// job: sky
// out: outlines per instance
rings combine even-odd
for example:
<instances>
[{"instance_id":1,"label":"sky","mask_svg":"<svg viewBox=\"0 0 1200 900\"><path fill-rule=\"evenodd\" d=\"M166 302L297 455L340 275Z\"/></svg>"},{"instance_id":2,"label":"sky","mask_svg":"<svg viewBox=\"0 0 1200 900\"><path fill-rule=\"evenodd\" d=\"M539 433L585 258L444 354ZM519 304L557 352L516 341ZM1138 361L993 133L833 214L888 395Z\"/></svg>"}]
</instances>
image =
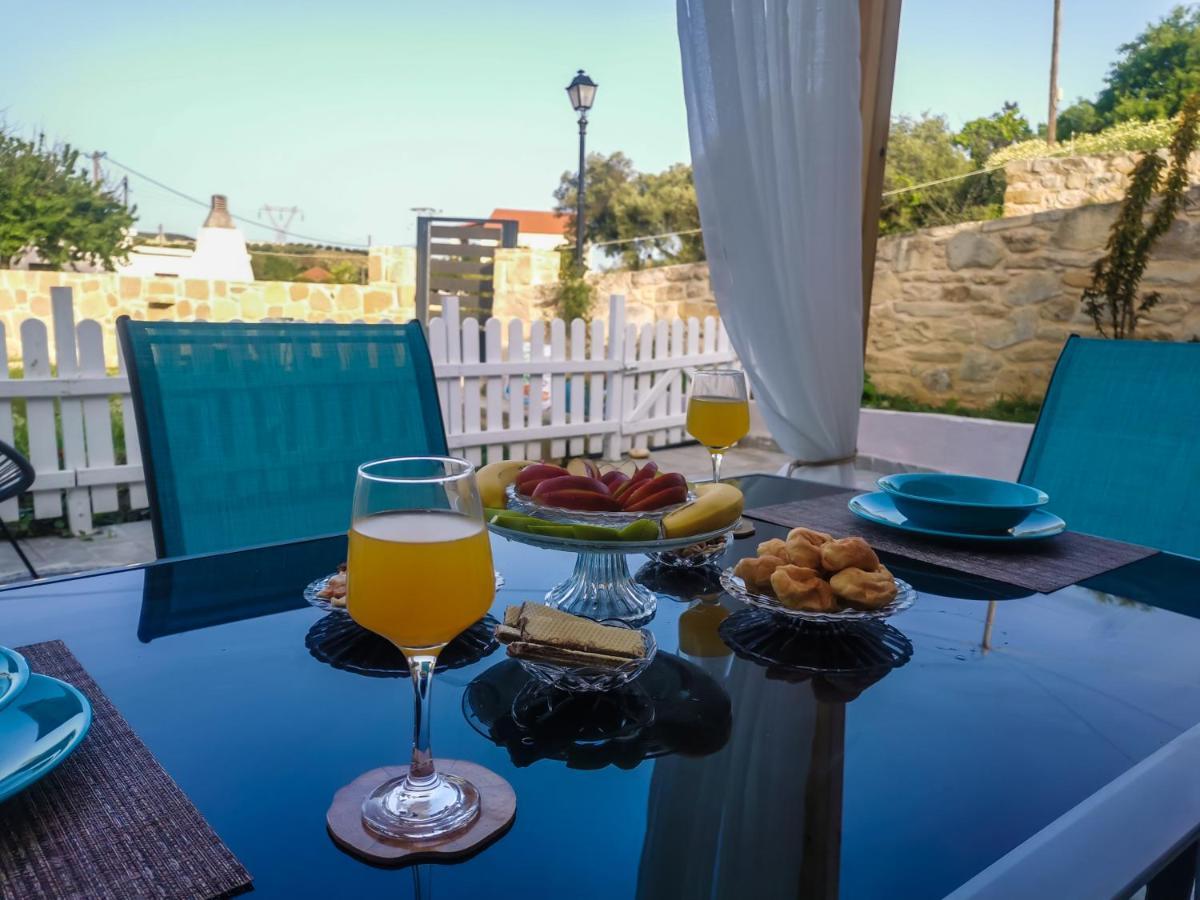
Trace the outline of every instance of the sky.
<instances>
[{"instance_id":1,"label":"sky","mask_svg":"<svg viewBox=\"0 0 1200 900\"><path fill-rule=\"evenodd\" d=\"M198 3L128 0L89 2L0 0L0 16L10 36L0 57L0 114L11 129L106 152L105 176L117 180L130 169L197 199L227 193L232 211L256 221L264 204L302 208L291 231L334 244L412 243L416 206L434 207L445 215L483 216L496 207L549 209L561 173L576 166L578 131L564 88L581 66L600 84L588 134L589 151L624 151L642 170L655 171L690 157L672 0L607 0L595 3L497 0L208 0ZM1015 99L1035 124L1046 116L1052 0L904 0L893 107L897 114L944 113L955 126ZM1175 0L1064 0L1060 83L1065 102L1097 93L1118 46L1170 9ZM140 229L195 233L205 210L130 173L131 201L138 205ZM248 239L270 240L271 230L264 222L243 226Z\"/></svg>"}]
</instances>

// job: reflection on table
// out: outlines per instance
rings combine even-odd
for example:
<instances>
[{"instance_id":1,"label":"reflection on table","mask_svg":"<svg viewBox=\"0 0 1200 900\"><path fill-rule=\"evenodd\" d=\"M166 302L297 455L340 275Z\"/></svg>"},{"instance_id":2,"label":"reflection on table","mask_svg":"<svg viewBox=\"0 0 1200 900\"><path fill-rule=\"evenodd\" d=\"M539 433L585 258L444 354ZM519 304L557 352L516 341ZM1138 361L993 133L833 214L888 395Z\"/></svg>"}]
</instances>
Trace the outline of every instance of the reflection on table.
<instances>
[{"instance_id":1,"label":"reflection on table","mask_svg":"<svg viewBox=\"0 0 1200 900\"><path fill-rule=\"evenodd\" d=\"M479 733L508 750L514 764L525 767L541 759L562 760L571 768L633 767L646 759L676 753L701 756L719 751L728 738L731 720L730 700L722 688L704 671L672 654L660 651L645 672L635 681L613 692L569 693L545 686L527 674L518 661L510 659L488 669L467 686L462 699L465 717Z\"/></svg>"},{"instance_id":2,"label":"reflection on table","mask_svg":"<svg viewBox=\"0 0 1200 900\"><path fill-rule=\"evenodd\" d=\"M314 658L334 668L372 677L409 677L409 668L403 653L387 639L360 626L347 613L335 612L322 617L310 628L305 638L305 645ZM492 653L499 645L494 633L498 621L488 614L447 644L438 656L435 672L465 667Z\"/></svg>"},{"instance_id":3,"label":"reflection on table","mask_svg":"<svg viewBox=\"0 0 1200 900\"><path fill-rule=\"evenodd\" d=\"M716 896L752 896L758 898L836 898L839 892L845 705L911 657L912 645L900 631L884 623L861 623L848 628L799 626L761 610L742 608L731 614L723 605L697 602L680 619L680 641L682 649L717 659L719 645L737 656L722 681L738 709L731 739L719 752L703 758L665 757L654 762L638 887L640 900L704 900Z\"/></svg>"}]
</instances>

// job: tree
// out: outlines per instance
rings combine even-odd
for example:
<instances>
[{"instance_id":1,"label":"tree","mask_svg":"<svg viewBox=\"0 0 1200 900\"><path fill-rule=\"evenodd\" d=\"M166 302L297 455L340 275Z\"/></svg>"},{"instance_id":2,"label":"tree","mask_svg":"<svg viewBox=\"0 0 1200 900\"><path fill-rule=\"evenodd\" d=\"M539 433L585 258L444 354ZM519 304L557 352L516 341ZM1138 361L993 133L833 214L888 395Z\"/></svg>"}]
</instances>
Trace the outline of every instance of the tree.
<instances>
[{"instance_id":1,"label":"tree","mask_svg":"<svg viewBox=\"0 0 1200 900\"><path fill-rule=\"evenodd\" d=\"M1146 152L1135 168L1106 245L1106 254L1094 265L1092 282L1083 294L1083 305L1101 335L1117 339L1135 337L1140 314L1156 305L1161 297L1153 291L1138 301L1138 289L1154 244L1170 227L1183 203L1189 183L1188 161L1200 141L1200 94L1193 94L1184 101L1179 124L1176 128L1168 154L1170 160L1165 179L1161 177L1167 162L1155 152ZM1157 205L1151 209L1155 189L1163 180Z\"/></svg>"},{"instance_id":2,"label":"tree","mask_svg":"<svg viewBox=\"0 0 1200 900\"><path fill-rule=\"evenodd\" d=\"M695 190L690 166L679 162L660 173L640 173L623 153L617 152L609 156L594 153L588 156L585 238L590 242L622 241L603 247L608 256L621 258L628 267L637 268L656 263L681 263L703 259L704 255ZM568 233L573 234L577 179L574 173L564 173L554 194L558 211L569 216ZM647 237L654 239L633 241L629 239Z\"/></svg>"},{"instance_id":3,"label":"tree","mask_svg":"<svg viewBox=\"0 0 1200 900\"><path fill-rule=\"evenodd\" d=\"M1105 127L1104 122L1093 103L1085 98L1078 98L1075 103L1063 110L1057 118L1056 137L1058 141L1066 140L1079 134L1096 133Z\"/></svg>"},{"instance_id":4,"label":"tree","mask_svg":"<svg viewBox=\"0 0 1200 900\"><path fill-rule=\"evenodd\" d=\"M1000 111L987 117L981 117L967 122L953 138L953 143L964 150L977 167L982 167L990 155L1001 148L1034 137L1027 118L1020 112L1017 102L1005 102Z\"/></svg>"},{"instance_id":5,"label":"tree","mask_svg":"<svg viewBox=\"0 0 1200 900\"><path fill-rule=\"evenodd\" d=\"M1133 118L1145 120L1175 116L1181 110L1184 99L1200 90L1200 7L1177 6L1164 18L1148 27L1132 41L1119 47L1120 56L1106 77L1106 85L1097 98L1095 108L1104 125Z\"/></svg>"},{"instance_id":6,"label":"tree","mask_svg":"<svg viewBox=\"0 0 1200 900\"><path fill-rule=\"evenodd\" d=\"M34 249L45 263L58 268L73 262L86 261L98 263L111 270L123 255L137 210L128 210L91 180L79 165L79 151L67 145L45 148L40 141L26 141L0 129L0 264L10 266L24 253Z\"/></svg>"},{"instance_id":7,"label":"tree","mask_svg":"<svg viewBox=\"0 0 1200 900\"><path fill-rule=\"evenodd\" d=\"M969 173L973 167L955 144L953 132L944 116L925 113L919 119L901 115L893 119L889 135L883 185L884 193L913 188L884 198L881 210L881 234L902 232L962 220L957 214L957 181L923 187L916 186Z\"/></svg>"}]
</instances>

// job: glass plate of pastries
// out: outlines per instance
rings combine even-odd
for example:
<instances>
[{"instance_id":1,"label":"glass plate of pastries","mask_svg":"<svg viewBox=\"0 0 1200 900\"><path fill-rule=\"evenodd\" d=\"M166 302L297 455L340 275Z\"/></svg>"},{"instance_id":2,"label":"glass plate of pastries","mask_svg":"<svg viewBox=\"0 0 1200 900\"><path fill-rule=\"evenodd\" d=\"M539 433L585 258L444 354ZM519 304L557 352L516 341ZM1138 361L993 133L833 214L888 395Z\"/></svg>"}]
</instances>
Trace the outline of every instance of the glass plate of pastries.
<instances>
[{"instance_id":1,"label":"glass plate of pastries","mask_svg":"<svg viewBox=\"0 0 1200 900\"><path fill-rule=\"evenodd\" d=\"M792 528L785 539L772 539L759 544L756 556L743 559L721 573L721 585L733 596L750 604L784 616L819 622L839 622L888 618L909 608L916 598L916 591L908 583L896 578L882 564L869 544L859 536L836 539L829 534L802 527Z\"/></svg>"},{"instance_id":2,"label":"glass plate of pastries","mask_svg":"<svg viewBox=\"0 0 1200 900\"><path fill-rule=\"evenodd\" d=\"M518 606L507 606L503 623L496 627L495 634L499 641L507 646L507 654L516 659L533 678L550 687L569 692L590 692L611 690L631 682L643 673L653 660L657 649L653 635L647 629L637 629L617 620L598 621L560 611L541 603L526 602Z\"/></svg>"}]
</instances>

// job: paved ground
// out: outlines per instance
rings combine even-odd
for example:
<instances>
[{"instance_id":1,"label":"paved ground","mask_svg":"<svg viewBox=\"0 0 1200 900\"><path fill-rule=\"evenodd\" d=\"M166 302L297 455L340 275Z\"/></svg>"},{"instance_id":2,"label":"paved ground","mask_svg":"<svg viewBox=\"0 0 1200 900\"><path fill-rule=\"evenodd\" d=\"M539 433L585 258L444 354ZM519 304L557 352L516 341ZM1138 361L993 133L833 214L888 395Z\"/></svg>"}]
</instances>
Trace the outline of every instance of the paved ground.
<instances>
[{"instance_id":1,"label":"paved ground","mask_svg":"<svg viewBox=\"0 0 1200 900\"><path fill-rule=\"evenodd\" d=\"M45 537L22 540L20 544L40 575L52 575L135 564L153 560L155 555L150 521L144 521L106 527L88 538ZM0 584L28 580L30 576L9 543L0 541Z\"/></svg>"},{"instance_id":2,"label":"paved ground","mask_svg":"<svg viewBox=\"0 0 1200 900\"><path fill-rule=\"evenodd\" d=\"M40 575L52 575L137 564L153 560L155 556L150 522L146 521L107 527L87 538L44 537L21 541L22 545ZM723 477L754 473L775 474L790 461L786 454L755 446L734 449L725 458L722 469ZM708 453L698 444L654 451L652 456L665 470L682 472L690 479L704 479L711 476L711 465ZM795 471L795 476L865 489L870 487L878 475L893 469L884 467L877 471L871 468L871 461L865 459L856 466L811 467ZM29 580L29 576L8 542L0 542L0 584Z\"/></svg>"}]
</instances>

